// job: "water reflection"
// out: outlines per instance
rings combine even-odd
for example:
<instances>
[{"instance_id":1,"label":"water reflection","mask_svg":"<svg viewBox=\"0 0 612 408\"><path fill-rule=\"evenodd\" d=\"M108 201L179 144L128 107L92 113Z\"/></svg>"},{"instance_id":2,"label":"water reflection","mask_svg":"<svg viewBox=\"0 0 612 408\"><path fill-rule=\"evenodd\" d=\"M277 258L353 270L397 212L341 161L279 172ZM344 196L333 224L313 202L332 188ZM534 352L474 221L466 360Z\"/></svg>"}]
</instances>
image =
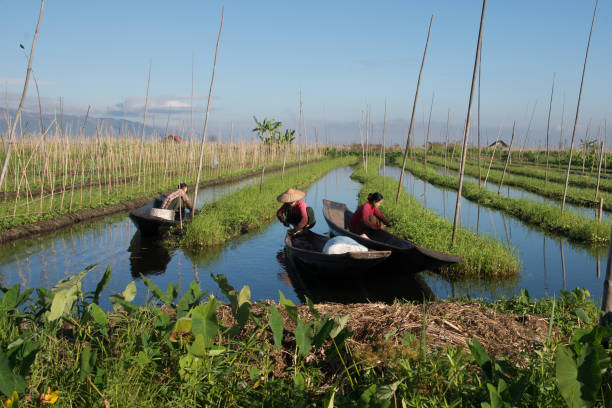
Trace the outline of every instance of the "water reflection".
<instances>
[{"instance_id":1,"label":"water reflection","mask_svg":"<svg viewBox=\"0 0 612 408\"><path fill-rule=\"evenodd\" d=\"M318 271L300 262L292 257L287 257L284 250L277 253L277 260L284 270L300 301L304 303L307 296L315 303L330 302L347 304L351 303L376 302L392 303L399 299L414 301L435 300L435 295L420 274L407 273L402 271L402 266L390 264L386 262L372 271L353 275L345 275L331 274L323 275Z\"/></svg>"},{"instance_id":2,"label":"water reflection","mask_svg":"<svg viewBox=\"0 0 612 408\"><path fill-rule=\"evenodd\" d=\"M170 251L164 247L162 243L151 237L142 236L138 230L132 238L128 247L130 267L132 277L138 278L142 275L159 275L165 273L168 265L172 258Z\"/></svg>"}]
</instances>

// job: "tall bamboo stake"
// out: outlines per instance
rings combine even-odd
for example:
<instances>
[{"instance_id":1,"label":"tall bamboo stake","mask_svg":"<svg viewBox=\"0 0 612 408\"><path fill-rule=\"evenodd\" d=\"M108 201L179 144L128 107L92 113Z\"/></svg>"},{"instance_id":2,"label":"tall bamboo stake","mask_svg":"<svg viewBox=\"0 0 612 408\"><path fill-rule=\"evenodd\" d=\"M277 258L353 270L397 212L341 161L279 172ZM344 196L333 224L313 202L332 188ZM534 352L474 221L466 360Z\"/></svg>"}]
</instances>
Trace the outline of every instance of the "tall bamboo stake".
<instances>
[{"instance_id":1,"label":"tall bamboo stake","mask_svg":"<svg viewBox=\"0 0 612 408\"><path fill-rule=\"evenodd\" d=\"M595 198L596 200L599 194L599 190L601 174L601 170L603 155L605 145L603 140L600 143L600 151L598 167L598 171Z\"/></svg>"},{"instance_id":2,"label":"tall bamboo stake","mask_svg":"<svg viewBox=\"0 0 612 408\"><path fill-rule=\"evenodd\" d=\"M433 106L434 101L435 93L432 93L432 98L431 102L429 115L428 119L427 128L425 139L424 163L425 168L427 165L427 157L428 141L430 132L430 128L431 118Z\"/></svg>"},{"instance_id":3,"label":"tall bamboo stake","mask_svg":"<svg viewBox=\"0 0 612 408\"><path fill-rule=\"evenodd\" d=\"M482 58L479 59L478 76L478 94L477 117L477 133L478 155L478 177L479 191L481 187L481 145L480 122L480 118L481 96L481 74ZM478 208L478 216L480 213L480 205ZM477 230L479 224L477 222Z\"/></svg>"},{"instance_id":4,"label":"tall bamboo stake","mask_svg":"<svg viewBox=\"0 0 612 408\"><path fill-rule=\"evenodd\" d=\"M503 182L509 162L510 162L511 154L511 150L515 133L515 120L513 123L513 127L510 145L509 144L508 152L504 168L498 189L497 193L500 194L501 189L503 185Z\"/></svg>"},{"instance_id":5,"label":"tall bamboo stake","mask_svg":"<svg viewBox=\"0 0 612 408\"><path fill-rule=\"evenodd\" d=\"M497 137L489 163L486 175L485 176L484 182L483 184L486 189L486 187L487 181L495 154L498 143L500 140L503 122L504 121L504 117L503 115L498 128L498 132Z\"/></svg>"},{"instance_id":6,"label":"tall bamboo stake","mask_svg":"<svg viewBox=\"0 0 612 408\"><path fill-rule=\"evenodd\" d=\"M222 7L222 12L220 25L216 47L215 56L213 64L213 68L211 80L208 97L206 113L203 132L200 152L198 170L194 190L194 208L198 207L197 206L197 198L198 192L201 173L204 149L205 145L207 128L213 87L218 53L219 45L222 31L224 14L224 7Z\"/></svg>"},{"instance_id":7,"label":"tall bamboo stake","mask_svg":"<svg viewBox=\"0 0 612 408\"><path fill-rule=\"evenodd\" d=\"M15 128L20 118L28 87L29 79L32 69L32 63L33 57L43 13L45 0L41 0L41 5L37 24L34 35L30 53L29 54L27 70L25 82L17 112L8 136L8 145L4 162L0 176L0 188L2 185L7 171L11 153Z\"/></svg>"},{"instance_id":8,"label":"tall bamboo stake","mask_svg":"<svg viewBox=\"0 0 612 408\"><path fill-rule=\"evenodd\" d=\"M383 175L382 188L384 192L384 188L386 173L386 168L385 170L386 162L386 155L385 134L386 128L387 106L387 102L385 97L384 114L383 126L382 139L382 167Z\"/></svg>"},{"instance_id":9,"label":"tall bamboo stake","mask_svg":"<svg viewBox=\"0 0 612 408\"><path fill-rule=\"evenodd\" d=\"M566 198L569 181L573 151L573 146L579 114L581 98L586 68L592 33L594 23L598 4L598 0L596 0L589 34L583 67L583 69L579 91L578 99L570 146L570 152L568 166L566 174L565 186L562 201L561 212L563 213L565 205ZM603 296L606 296L605 292ZM609 306L612 307L612 304Z\"/></svg>"},{"instance_id":10,"label":"tall bamboo stake","mask_svg":"<svg viewBox=\"0 0 612 408\"><path fill-rule=\"evenodd\" d=\"M151 76L152 60L150 60L149 67L148 79L147 84L147 89L145 102L143 122L141 136L139 154L139 163L137 183L140 184L141 179L142 161L143 148L144 138L146 126L146 120L148 105L149 98L150 80Z\"/></svg>"},{"instance_id":11,"label":"tall bamboo stake","mask_svg":"<svg viewBox=\"0 0 612 408\"><path fill-rule=\"evenodd\" d=\"M545 181L545 185L547 184L549 165L549 138L550 120L552 107L552 103L554 91L555 74L553 72L553 78L552 83L551 94L549 104L549 109L547 122L546 139L546 160Z\"/></svg>"},{"instance_id":12,"label":"tall bamboo stake","mask_svg":"<svg viewBox=\"0 0 612 408\"><path fill-rule=\"evenodd\" d=\"M471 89L469 99L466 123L465 125L463 145L459 179L459 184L457 194L457 198L453 226L451 242L451 246L455 245L458 220L460 209L464 172L466 157L469 134L471 115L471 111L477 71L479 63L482 38L482 32L484 21L487 0L483 0L478 38L474 65L473 70Z\"/></svg>"},{"instance_id":13,"label":"tall bamboo stake","mask_svg":"<svg viewBox=\"0 0 612 408\"><path fill-rule=\"evenodd\" d=\"M432 15L430 19L426 42L424 50L419 73L417 83L413 104L411 118L407 138L403 159L396 197L396 204L399 200L405 170L405 166L407 159L408 152L410 148L410 138L412 133L413 127L414 118L418 97L423 69L427 52L431 29L434 15Z\"/></svg>"}]
</instances>

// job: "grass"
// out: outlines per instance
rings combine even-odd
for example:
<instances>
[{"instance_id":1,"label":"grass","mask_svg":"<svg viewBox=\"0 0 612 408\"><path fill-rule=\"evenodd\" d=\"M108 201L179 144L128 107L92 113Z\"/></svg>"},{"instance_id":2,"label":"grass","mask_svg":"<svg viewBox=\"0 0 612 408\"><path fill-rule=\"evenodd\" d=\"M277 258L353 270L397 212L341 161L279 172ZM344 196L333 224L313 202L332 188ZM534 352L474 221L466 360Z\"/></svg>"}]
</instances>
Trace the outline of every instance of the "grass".
<instances>
[{"instance_id":1,"label":"grass","mask_svg":"<svg viewBox=\"0 0 612 408\"><path fill-rule=\"evenodd\" d=\"M535 172L531 172L526 169L519 170L519 166L513 166L511 172L507 172L504 178L504 185L519 187L524 190L561 202L564 191L565 176L561 177L549 177L549 182L545 184L543 171L541 177L538 177ZM568 187L566 202L579 206L595 208L599 208L599 199L595 199L595 183L588 183L584 179L582 185L589 185L585 188ZM488 185L498 185L502 175L502 171L495 170L491 169L487 181ZM604 209L608 210L612 210L612 194L603 192L600 185L599 196L604 199ZM465 174L474 177L478 178L478 167L472 164L466 164ZM438 158L432 159L428 159L428 163L440 168L444 165L443 160ZM446 165L448 169L459 171L459 163L447 161ZM484 180L486 173L486 167L482 169L482 180ZM581 176L573 176L573 179L579 178ZM516 174L526 174L523 176Z\"/></svg>"},{"instance_id":2,"label":"grass","mask_svg":"<svg viewBox=\"0 0 612 408\"><path fill-rule=\"evenodd\" d=\"M110 296L117 310L105 314L96 304L111 274L110 266L94 292L81 293L79 283L85 271L49 289L37 288L38 298L16 285L0 297L0 352L2 356L0 395L7 406L36 407L49 401L60 407L149 406L181 407L186 406L388 407L495 406L495 402L519 407L572 405L579 396L593 406L604 406L610 400L609 365L605 360L595 367L589 362L598 340L606 326L597 326L598 309L585 291L562 292L561 298L533 300L525 290L520 296L491 302L472 300L410 304L399 302L392 305L295 305L281 294L278 302L252 303L249 288L233 289L222 275L214 277L228 302L220 301L192 284L179 299L177 287L170 285L165 291L145 280L154 298L141 308L130 303L135 291L130 283L123 293ZM575 378L556 374L574 363ZM520 331L501 338L494 333L509 329ZM540 331L521 339L535 323ZM579 387L584 377L590 378L587 386ZM577 354L564 345L570 341ZM368 314L382 317L372 321Z\"/></svg>"},{"instance_id":3,"label":"grass","mask_svg":"<svg viewBox=\"0 0 612 408\"><path fill-rule=\"evenodd\" d=\"M275 198L288 188L304 189L328 172L333 169L354 162L355 158L338 158L304 166L300 169L293 168L286 171L284 177L280 174L271 175L265 178L261 192L259 183L244 188L213 203L204 206L188 227L180 240L181 246L193 248L220 245L248 231L258 229L276 219L276 211L280 205Z\"/></svg>"},{"instance_id":4,"label":"grass","mask_svg":"<svg viewBox=\"0 0 612 408\"><path fill-rule=\"evenodd\" d=\"M459 277L476 276L490 278L516 275L520 268L520 262L516 253L501 242L489 236L480 236L466 229L459 227L457 234L456 246L451 247L452 224L431 211L421 206L417 200L406 193L402 193L398 205L394 200L397 183L393 178L387 177L385 181L385 190L382 189L382 177L377 174L378 165L374 159L367 174L360 168L356 170L352 177L364 184L359 195L359 203L366 202L368 194L374 191L381 191L386 198L383 202L381 210L393 225L390 231L421 246L442 252L451 253L462 258L463 262L441 270L443 274Z\"/></svg>"},{"instance_id":5,"label":"grass","mask_svg":"<svg viewBox=\"0 0 612 408\"><path fill-rule=\"evenodd\" d=\"M501 196L485 188L480 189L477 183L464 181L462 195L467 199L478 203L484 206L498 210L513 216L526 224L535 226L547 232L566 237L576 242L599 245L606 245L609 241L611 225L608 221L599 222L593 219L588 219L579 214L567 210L562 213L559 207L555 207L542 203L538 203L528 199L514 199ZM431 168L426 168L421 164L410 159L406 165L406 170L418 178L440 187L453 190L457 190L457 178L441 175ZM395 154L389 159L389 164L401 165L401 159L399 154Z\"/></svg>"}]
</instances>

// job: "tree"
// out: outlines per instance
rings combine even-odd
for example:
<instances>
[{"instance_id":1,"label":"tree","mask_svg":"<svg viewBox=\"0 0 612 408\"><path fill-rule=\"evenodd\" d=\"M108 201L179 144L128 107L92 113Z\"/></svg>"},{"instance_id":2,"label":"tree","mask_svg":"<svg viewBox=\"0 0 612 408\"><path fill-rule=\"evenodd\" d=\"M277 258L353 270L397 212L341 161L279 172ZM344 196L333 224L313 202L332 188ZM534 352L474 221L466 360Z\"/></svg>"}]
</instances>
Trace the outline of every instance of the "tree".
<instances>
[{"instance_id":1,"label":"tree","mask_svg":"<svg viewBox=\"0 0 612 408\"><path fill-rule=\"evenodd\" d=\"M254 115L253 117L256 123L256 127L251 131L259 133L260 140L265 144L272 144L275 140L274 135L282 124L282 122L271 119L264 118L260 123Z\"/></svg>"}]
</instances>

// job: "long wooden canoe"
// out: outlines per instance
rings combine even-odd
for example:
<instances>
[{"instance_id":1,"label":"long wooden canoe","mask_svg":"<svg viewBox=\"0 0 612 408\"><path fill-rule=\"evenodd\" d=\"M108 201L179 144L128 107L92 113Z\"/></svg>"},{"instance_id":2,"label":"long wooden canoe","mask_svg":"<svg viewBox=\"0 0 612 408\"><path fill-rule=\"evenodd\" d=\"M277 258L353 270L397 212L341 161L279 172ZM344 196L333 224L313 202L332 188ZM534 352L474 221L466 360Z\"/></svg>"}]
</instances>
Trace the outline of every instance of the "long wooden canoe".
<instances>
[{"instance_id":1,"label":"long wooden canoe","mask_svg":"<svg viewBox=\"0 0 612 408\"><path fill-rule=\"evenodd\" d=\"M180 224L180 221L174 220L169 220L151 215L151 211L154 205L154 200L130 212L129 216L143 236L151 237L152 236L161 236L171 227ZM182 221L184 223L189 220L186 219Z\"/></svg>"},{"instance_id":2,"label":"long wooden canoe","mask_svg":"<svg viewBox=\"0 0 612 408\"><path fill-rule=\"evenodd\" d=\"M344 203L340 203L323 199L323 215L333 234L348 236L363 245L371 249L378 250L391 250L395 259L399 261L412 271L430 270L460 262L463 260L454 255L444 253L418 246L414 242L400 238L384 230L375 231L369 235L370 239L365 238L348 230L350 220L353 214Z\"/></svg>"},{"instance_id":3,"label":"long wooden canoe","mask_svg":"<svg viewBox=\"0 0 612 408\"><path fill-rule=\"evenodd\" d=\"M316 269L320 272L339 273L347 273L362 272L368 270L381 263L390 257L392 253L390 250L371 250L360 252L349 252L342 254L326 254L322 252L324 246L330 238L310 231L305 231L297 235L291 235L287 233L285 240L287 255L291 258Z\"/></svg>"}]
</instances>

